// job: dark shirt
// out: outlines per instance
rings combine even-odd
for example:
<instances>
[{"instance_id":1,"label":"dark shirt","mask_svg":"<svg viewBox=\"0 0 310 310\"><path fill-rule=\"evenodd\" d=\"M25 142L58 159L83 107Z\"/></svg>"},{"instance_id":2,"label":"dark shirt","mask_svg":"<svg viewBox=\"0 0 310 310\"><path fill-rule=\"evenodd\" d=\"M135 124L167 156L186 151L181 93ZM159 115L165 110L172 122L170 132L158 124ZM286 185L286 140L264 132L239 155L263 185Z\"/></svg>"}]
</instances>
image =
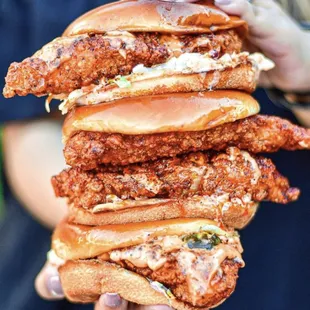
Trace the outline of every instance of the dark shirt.
<instances>
[{"instance_id":1,"label":"dark shirt","mask_svg":"<svg viewBox=\"0 0 310 310\"><path fill-rule=\"evenodd\" d=\"M292 185L300 187L303 194L298 202L285 206L268 203L263 203L256 217L249 227L240 233L245 251L243 256L247 266L241 271L236 291L220 308L224 310L289 310L294 309L305 310L310 308L308 300L308 280L310 276L310 269L308 262L310 255L310 232L309 228L310 214L309 204L310 200L310 153L305 151L293 152L281 152L267 156L273 158L279 170L289 178ZM50 232L40 226L20 207L6 185L5 192L7 209L5 222L0 223L0 309L13 310L92 309L92 306L71 305L66 302L46 302L37 297L33 287L34 278L44 262L46 253L50 245ZM37 0L1 0L0 5L0 30L2 45L0 52L0 74L4 77L11 61L20 61L60 34L71 21L85 11L104 3L104 1L78 0L55 0L51 1ZM0 99L0 122L45 116L44 99L31 96L19 97L8 100ZM275 106L268 99L263 91L259 91L255 94L262 106L262 113L277 115L296 121L291 113Z\"/></svg>"}]
</instances>

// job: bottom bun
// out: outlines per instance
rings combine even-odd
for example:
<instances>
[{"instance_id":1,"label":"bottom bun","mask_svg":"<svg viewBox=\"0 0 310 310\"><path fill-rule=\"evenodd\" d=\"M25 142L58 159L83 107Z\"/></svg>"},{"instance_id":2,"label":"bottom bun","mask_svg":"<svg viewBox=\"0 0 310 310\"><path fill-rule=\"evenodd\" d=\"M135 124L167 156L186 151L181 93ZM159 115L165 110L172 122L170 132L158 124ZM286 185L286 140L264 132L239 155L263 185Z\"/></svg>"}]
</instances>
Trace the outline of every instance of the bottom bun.
<instances>
[{"instance_id":1,"label":"bottom bun","mask_svg":"<svg viewBox=\"0 0 310 310\"><path fill-rule=\"evenodd\" d=\"M154 305L158 304L167 305L178 310L205 309L210 308L197 308L176 299L168 299L164 294L159 292L152 288L150 284L144 277L111 263L99 260L82 260L78 261L67 261L63 266L59 267L60 277L65 296L68 300L75 303L92 303L97 301L102 293L118 293L122 298L131 302L143 305ZM226 301L222 299L221 303Z\"/></svg>"},{"instance_id":2,"label":"bottom bun","mask_svg":"<svg viewBox=\"0 0 310 310\"><path fill-rule=\"evenodd\" d=\"M204 218L221 222L226 226L238 229L244 228L251 220L254 216L258 207L258 203L252 202L242 204L237 202L233 203L226 200L221 201L211 197L199 197L195 198L182 200L166 200L162 203L154 205L144 206L124 209L115 211L103 212L99 212L95 213L82 208L75 207L72 205L69 206L69 222L85 225L100 225L119 224L143 222L165 220L179 218Z\"/></svg>"}]
</instances>

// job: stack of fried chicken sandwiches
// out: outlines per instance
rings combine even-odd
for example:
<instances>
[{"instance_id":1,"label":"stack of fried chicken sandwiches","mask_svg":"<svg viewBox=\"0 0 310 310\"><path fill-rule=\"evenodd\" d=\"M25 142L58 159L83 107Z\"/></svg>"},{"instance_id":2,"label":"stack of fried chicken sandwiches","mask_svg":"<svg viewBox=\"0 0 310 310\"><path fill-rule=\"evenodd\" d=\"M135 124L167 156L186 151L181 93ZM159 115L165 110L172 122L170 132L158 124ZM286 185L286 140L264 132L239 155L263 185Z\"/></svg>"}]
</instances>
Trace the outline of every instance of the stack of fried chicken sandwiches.
<instances>
[{"instance_id":1,"label":"stack of fried chicken sandwiches","mask_svg":"<svg viewBox=\"0 0 310 310\"><path fill-rule=\"evenodd\" d=\"M60 109L67 115L63 127L64 156L69 167L51 179L57 197L67 197L69 216L55 228L52 241L51 263L58 262L60 277L66 297L73 302L86 303L95 302L102 293L113 292L134 303L147 305L166 304L176 309L208 309L219 305L234 291L239 269L243 267L242 248L236 229L242 229L253 217L261 200L285 204L298 199L299 190L290 186L288 180L278 172L271 160L256 154L287 150L310 149L310 132L277 117L258 115L259 105L250 95L255 89L260 71L271 70L275 64L260 54L251 54L241 49L247 34L247 24L238 17L227 15L215 7L211 0L193 3L165 2L154 0L124 0L100 7L83 15L70 25L62 36L49 43L31 57L10 66L3 95L8 98L17 95L47 96L46 103L47 109L52 98L61 100Z\"/></svg>"}]
</instances>

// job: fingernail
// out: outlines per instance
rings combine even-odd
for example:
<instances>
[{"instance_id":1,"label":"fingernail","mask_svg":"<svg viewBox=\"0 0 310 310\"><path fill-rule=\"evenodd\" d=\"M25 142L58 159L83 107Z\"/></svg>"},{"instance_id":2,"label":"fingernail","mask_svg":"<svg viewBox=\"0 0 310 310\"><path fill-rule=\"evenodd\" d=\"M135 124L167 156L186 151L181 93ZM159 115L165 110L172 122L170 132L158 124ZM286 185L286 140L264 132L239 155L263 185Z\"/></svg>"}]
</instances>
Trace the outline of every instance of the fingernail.
<instances>
[{"instance_id":1,"label":"fingernail","mask_svg":"<svg viewBox=\"0 0 310 310\"><path fill-rule=\"evenodd\" d=\"M101 306L106 306L111 308L115 308L120 307L122 303L122 299L121 298L118 294L112 293L106 293L100 297L99 302Z\"/></svg>"},{"instance_id":2,"label":"fingernail","mask_svg":"<svg viewBox=\"0 0 310 310\"><path fill-rule=\"evenodd\" d=\"M61 285L59 276L57 275L53 275L55 276L48 277L47 280L47 288L50 293L55 297L64 297L64 293Z\"/></svg>"},{"instance_id":3,"label":"fingernail","mask_svg":"<svg viewBox=\"0 0 310 310\"><path fill-rule=\"evenodd\" d=\"M227 5L232 3L232 0L215 0L215 4L223 5Z\"/></svg>"},{"instance_id":4,"label":"fingernail","mask_svg":"<svg viewBox=\"0 0 310 310\"><path fill-rule=\"evenodd\" d=\"M172 308L166 305L150 305L152 306L148 306L148 310L172 310Z\"/></svg>"}]
</instances>

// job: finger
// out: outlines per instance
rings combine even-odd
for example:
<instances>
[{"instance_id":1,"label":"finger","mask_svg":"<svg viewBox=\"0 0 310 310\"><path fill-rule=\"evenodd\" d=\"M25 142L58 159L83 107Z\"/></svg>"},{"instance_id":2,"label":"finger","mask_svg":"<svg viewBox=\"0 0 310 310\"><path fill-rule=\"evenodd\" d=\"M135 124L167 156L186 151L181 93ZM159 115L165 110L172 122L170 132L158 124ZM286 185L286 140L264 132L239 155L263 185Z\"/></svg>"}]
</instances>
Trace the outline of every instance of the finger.
<instances>
[{"instance_id":1,"label":"finger","mask_svg":"<svg viewBox=\"0 0 310 310\"><path fill-rule=\"evenodd\" d=\"M216 5L227 13L233 15L237 15L248 22L250 27L252 25L251 24L255 18L254 10L254 6L247 0L215 0Z\"/></svg>"},{"instance_id":2,"label":"finger","mask_svg":"<svg viewBox=\"0 0 310 310\"><path fill-rule=\"evenodd\" d=\"M95 305L95 310L126 310L128 305L128 302L120 297L118 294L112 293L107 293L102 295L101 295L98 302Z\"/></svg>"},{"instance_id":3,"label":"finger","mask_svg":"<svg viewBox=\"0 0 310 310\"><path fill-rule=\"evenodd\" d=\"M135 310L171 310L174 309L166 305L151 305L147 306L143 305L137 305L139 306L135 307Z\"/></svg>"},{"instance_id":4,"label":"finger","mask_svg":"<svg viewBox=\"0 0 310 310\"><path fill-rule=\"evenodd\" d=\"M44 299L52 300L56 300L63 299L64 295L60 281L60 278L58 273L57 268L47 263L45 265L37 277L35 281L35 287L38 294Z\"/></svg>"},{"instance_id":5,"label":"finger","mask_svg":"<svg viewBox=\"0 0 310 310\"><path fill-rule=\"evenodd\" d=\"M279 18L282 19L283 12L278 4L273 0L255 0L251 1L245 0L215 0L215 4L227 13L233 15L237 15L247 22L252 36L263 37L270 36L274 31L276 25L277 28L277 23L281 24Z\"/></svg>"}]
</instances>

